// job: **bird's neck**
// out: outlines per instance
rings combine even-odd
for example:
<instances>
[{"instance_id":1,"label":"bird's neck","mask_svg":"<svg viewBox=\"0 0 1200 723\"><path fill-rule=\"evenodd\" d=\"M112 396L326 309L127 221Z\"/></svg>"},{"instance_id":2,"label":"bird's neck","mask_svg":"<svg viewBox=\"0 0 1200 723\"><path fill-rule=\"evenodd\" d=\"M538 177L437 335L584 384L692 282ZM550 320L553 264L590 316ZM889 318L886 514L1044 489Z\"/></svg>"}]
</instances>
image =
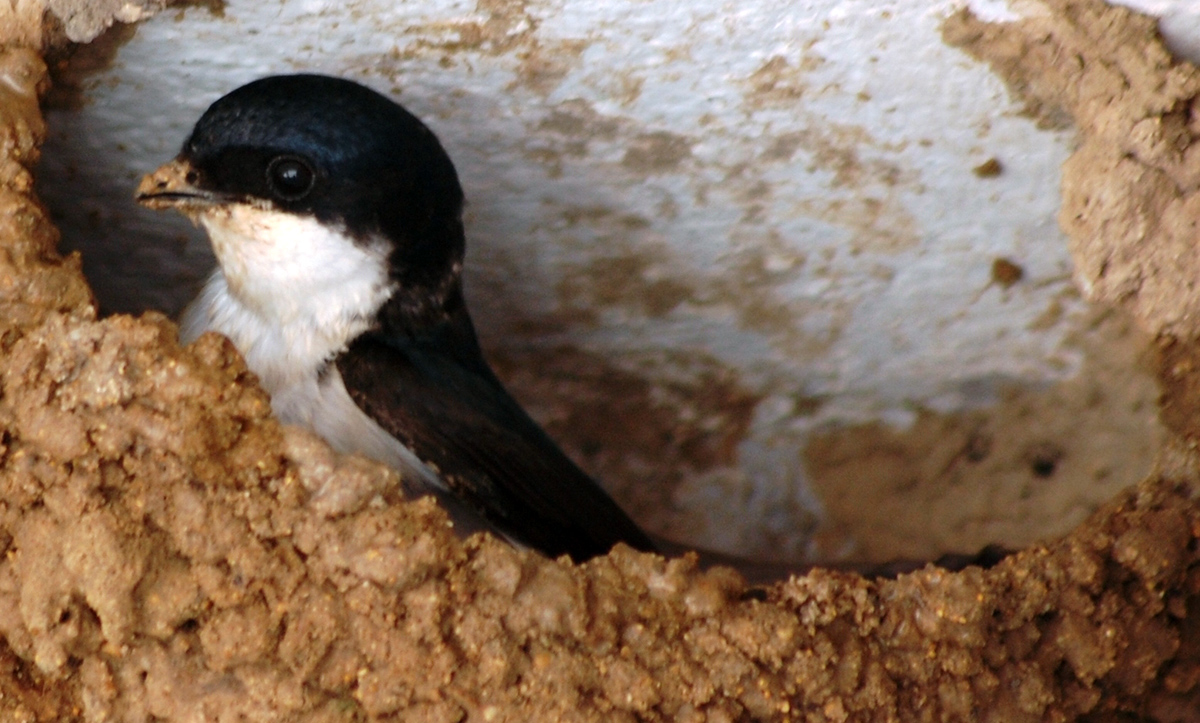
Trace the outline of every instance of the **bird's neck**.
<instances>
[{"instance_id":1,"label":"bird's neck","mask_svg":"<svg viewBox=\"0 0 1200 723\"><path fill-rule=\"evenodd\" d=\"M220 266L182 320L181 338L187 341L207 330L221 332L232 340L269 392L314 374L354 338L373 325L378 310L396 289L388 276L385 244L357 244L337 228L320 223L316 219L240 205L211 210L199 219L208 232Z\"/></svg>"},{"instance_id":2,"label":"bird's neck","mask_svg":"<svg viewBox=\"0 0 1200 723\"><path fill-rule=\"evenodd\" d=\"M456 274L449 274L437 288L428 287L417 291L402 287L397 290L384 306L378 317L378 323L368 332L386 339L389 345L426 354L435 354L453 361L476 372L491 373L484 360L473 324L466 307L462 292L460 277Z\"/></svg>"},{"instance_id":3,"label":"bird's neck","mask_svg":"<svg viewBox=\"0 0 1200 723\"><path fill-rule=\"evenodd\" d=\"M332 319L321 318L322 314L290 313L281 318L260 306L248 303L240 295L233 293L223 272L217 269L209 279L200 295L186 309L180 321L180 339L186 344L207 331L215 331L228 337L246 360L247 365L260 379L265 389L273 395L300 381L315 378L323 366L352 340L370 327L369 317L350 314Z\"/></svg>"}]
</instances>

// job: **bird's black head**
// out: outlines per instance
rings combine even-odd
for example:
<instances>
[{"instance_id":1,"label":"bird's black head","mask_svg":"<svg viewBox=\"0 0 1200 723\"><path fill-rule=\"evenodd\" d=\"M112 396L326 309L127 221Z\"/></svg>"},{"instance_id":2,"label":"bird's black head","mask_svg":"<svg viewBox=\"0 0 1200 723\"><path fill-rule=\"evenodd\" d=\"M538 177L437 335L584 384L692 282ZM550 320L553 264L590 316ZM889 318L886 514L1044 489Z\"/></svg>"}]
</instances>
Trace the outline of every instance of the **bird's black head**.
<instances>
[{"instance_id":1,"label":"bird's black head","mask_svg":"<svg viewBox=\"0 0 1200 723\"><path fill-rule=\"evenodd\" d=\"M463 195L454 166L434 134L415 116L379 93L349 80L310 74L265 77L242 86L216 101L200 118L176 161L185 171L184 190L144 181L138 198L150 204L252 203L291 213L309 215L366 243L383 237L393 244L389 270L400 291L397 303L404 304L405 289L416 299L425 299L433 288L457 281L465 246L461 218Z\"/></svg>"}]
</instances>

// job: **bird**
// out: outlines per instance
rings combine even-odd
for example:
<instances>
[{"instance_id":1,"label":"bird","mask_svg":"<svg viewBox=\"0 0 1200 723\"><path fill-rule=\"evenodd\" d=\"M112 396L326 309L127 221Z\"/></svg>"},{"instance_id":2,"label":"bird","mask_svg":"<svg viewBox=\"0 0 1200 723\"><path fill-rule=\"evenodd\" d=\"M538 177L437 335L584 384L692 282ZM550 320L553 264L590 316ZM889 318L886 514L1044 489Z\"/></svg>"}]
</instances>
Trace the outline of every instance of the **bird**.
<instances>
[{"instance_id":1,"label":"bird","mask_svg":"<svg viewBox=\"0 0 1200 723\"><path fill-rule=\"evenodd\" d=\"M228 336L271 397L272 412L283 422L309 428L340 452L361 454L398 469L412 495L434 494L463 530L488 529L516 544L580 562L608 552L617 542L651 553L657 546L596 481L579 468L509 394L485 359L463 296L462 272L465 252L464 195L454 164L434 133L417 117L386 96L354 81L314 73L261 77L220 97L201 115L178 155L140 181L134 199L149 208L178 210L207 232L218 265L180 318L180 340L187 344L209 330Z\"/></svg>"}]
</instances>

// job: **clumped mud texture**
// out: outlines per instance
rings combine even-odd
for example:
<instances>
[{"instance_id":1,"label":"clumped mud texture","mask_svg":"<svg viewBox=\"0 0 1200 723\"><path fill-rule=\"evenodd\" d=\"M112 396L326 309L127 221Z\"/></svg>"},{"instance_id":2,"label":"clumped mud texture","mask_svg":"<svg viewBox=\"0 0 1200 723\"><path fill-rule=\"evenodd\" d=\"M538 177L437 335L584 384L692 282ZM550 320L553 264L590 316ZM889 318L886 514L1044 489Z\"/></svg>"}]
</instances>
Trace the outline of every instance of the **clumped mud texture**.
<instances>
[{"instance_id":1,"label":"clumped mud texture","mask_svg":"<svg viewBox=\"0 0 1200 723\"><path fill-rule=\"evenodd\" d=\"M727 570L699 573L688 558L669 561L621 548L582 567L542 558L481 535L460 543L434 504L401 502L396 474L360 459L335 456L319 440L275 424L266 398L229 344L213 335L179 348L173 325L159 316L97 318L76 258L54 254L55 232L31 193L29 172L44 132L35 99L44 69L33 52L9 49L0 57L0 222L0 666L0 721L109 720L451 721L462 720L996 720L1196 720L1200 702L1200 509L1188 488L1197 478L1194 453L1182 434L1159 476L1120 496L1062 540L1026 549L990 569L948 573L932 567L890 582L823 570L756 592ZM1187 346L1163 347L1160 363L1185 385L1192 353Z\"/></svg>"}]
</instances>

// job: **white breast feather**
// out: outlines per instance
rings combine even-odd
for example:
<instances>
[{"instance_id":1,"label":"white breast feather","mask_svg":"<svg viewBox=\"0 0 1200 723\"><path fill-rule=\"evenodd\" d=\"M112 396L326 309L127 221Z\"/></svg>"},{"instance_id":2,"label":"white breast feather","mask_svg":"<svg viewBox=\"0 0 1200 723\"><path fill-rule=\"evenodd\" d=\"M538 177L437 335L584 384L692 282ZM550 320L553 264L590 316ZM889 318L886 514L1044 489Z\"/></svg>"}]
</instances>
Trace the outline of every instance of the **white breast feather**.
<instances>
[{"instance_id":1,"label":"white breast feather","mask_svg":"<svg viewBox=\"0 0 1200 723\"><path fill-rule=\"evenodd\" d=\"M409 480L440 487L434 474L416 456L360 410L351 399L335 366L318 379L320 370L369 326L376 312L395 290L387 275L388 243L359 244L347 235L309 218L241 204L204 212L198 219L209 234L219 267L181 317L181 340L188 344L207 330L228 335L271 396L273 411L282 422L309 427L341 452L358 452L408 473Z\"/></svg>"}]
</instances>

